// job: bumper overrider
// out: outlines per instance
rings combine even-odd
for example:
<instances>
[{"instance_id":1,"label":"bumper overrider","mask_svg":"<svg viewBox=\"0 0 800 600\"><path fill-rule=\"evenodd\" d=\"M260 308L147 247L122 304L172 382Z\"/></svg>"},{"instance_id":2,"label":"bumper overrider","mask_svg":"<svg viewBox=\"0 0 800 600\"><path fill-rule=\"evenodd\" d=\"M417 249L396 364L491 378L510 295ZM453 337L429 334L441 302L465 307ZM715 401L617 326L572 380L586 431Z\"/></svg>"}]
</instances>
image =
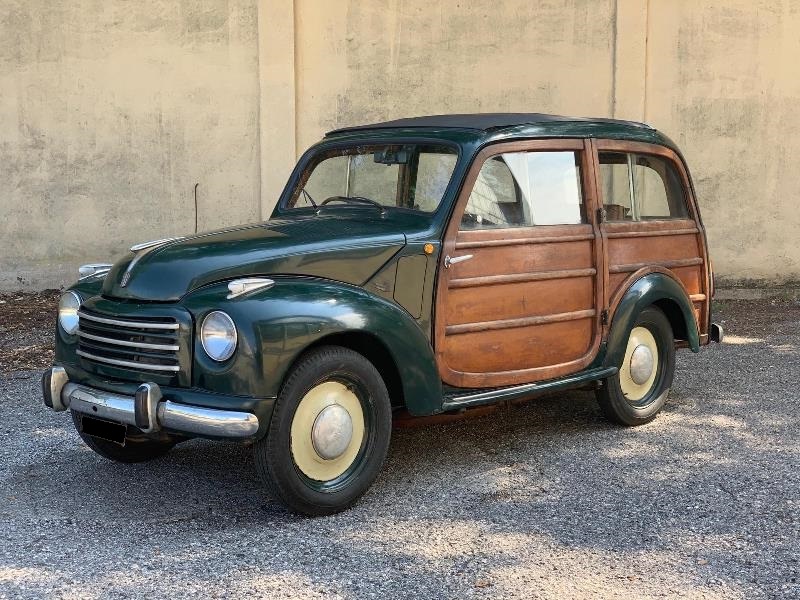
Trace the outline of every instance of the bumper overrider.
<instances>
[{"instance_id":1,"label":"bumper overrider","mask_svg":"<svg viewBox=\"0 0 800 600\"><path fill-rule=\"evenodd\" d=\"M259 417L250 412L216 409L179 403L163 398L161 389L156 383L142 383L132 396L107 391L69 381L67 373L63 367L55 366L44 373L42 381L44 404L55 411L72 410L96 418L133 426L148 434L164 430L187 435L216 438L243 439L254 437L259 429Z\"/></svg>"}]
</instances>

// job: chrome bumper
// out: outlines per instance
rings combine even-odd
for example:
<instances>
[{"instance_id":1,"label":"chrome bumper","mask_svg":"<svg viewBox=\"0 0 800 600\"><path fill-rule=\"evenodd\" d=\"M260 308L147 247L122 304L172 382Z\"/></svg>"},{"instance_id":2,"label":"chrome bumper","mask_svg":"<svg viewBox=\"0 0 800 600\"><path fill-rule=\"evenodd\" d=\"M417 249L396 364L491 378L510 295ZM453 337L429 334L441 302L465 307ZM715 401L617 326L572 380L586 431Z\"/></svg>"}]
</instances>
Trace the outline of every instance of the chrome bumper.
<instances>
[{"instance_id":1,"label":"chrome bumper","mask_svg":"<svg viewBox=\"0 0 800 600\"><path fill-rule=\"evenodd\" d=\"M135 396L121 395L69 382L62 367L53 367L43 377L43 394L46 405L56 411L69 409L95 417L136 427L149 434L164 429L187 434L221 438L246 438L255 435L259 427L258 417L251 413L207 408L183 404L162 399L159 386L151 383L143 384L138 388Z\"/></svg>"}]
</instances>

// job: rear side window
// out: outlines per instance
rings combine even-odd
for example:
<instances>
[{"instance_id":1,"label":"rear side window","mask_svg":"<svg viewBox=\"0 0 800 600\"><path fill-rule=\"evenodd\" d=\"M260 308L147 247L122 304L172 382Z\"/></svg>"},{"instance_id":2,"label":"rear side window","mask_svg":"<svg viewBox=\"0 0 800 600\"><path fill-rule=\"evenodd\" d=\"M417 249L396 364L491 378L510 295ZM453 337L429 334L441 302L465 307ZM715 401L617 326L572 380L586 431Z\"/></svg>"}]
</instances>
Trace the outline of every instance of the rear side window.
<instances>
[{"instance_id":1,"label":"rear side window","mask_svg":"<svg viewBox=\"0 0 800 600\"><path fill-rule=\"evenodd\" d=\"M471 193L462 220L461 229L505 228L540 225L573 224L584 222L583 198L581 182L580 157L578 153L567 151L529 152L505 153L489 158L482 166Z\"/></svg>"},{"instance_id":2,"label":"rear side window","mask_svg":"<svg viewBox=\"0 0 800 600\"><path fill-rule=\"evenodd\" d=\"M686 198L680 176L672 162L661 157L639 154L615 152L599 152L601 182L606 221L635 221L688 218Z\"/></svg>"}]
</instances>

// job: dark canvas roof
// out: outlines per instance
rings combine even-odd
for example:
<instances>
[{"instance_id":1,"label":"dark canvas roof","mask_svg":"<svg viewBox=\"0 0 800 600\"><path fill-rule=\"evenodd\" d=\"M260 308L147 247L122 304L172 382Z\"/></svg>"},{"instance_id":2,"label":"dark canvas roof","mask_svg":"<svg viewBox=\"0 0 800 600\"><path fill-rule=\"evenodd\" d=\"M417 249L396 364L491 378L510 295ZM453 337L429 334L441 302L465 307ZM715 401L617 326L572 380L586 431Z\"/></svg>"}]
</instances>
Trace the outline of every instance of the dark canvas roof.
<instances>
[{"instance_id":1,"label":"dark canvas roof","mask_svg":"<svg viewBox=\"0 0 800 600\"><path fill-rule=\"evenodd\" d=\"M342 128L331 131L329 135L343 132L365 130L393 128L453 128L486 131L516 126L563 122L609 123L650 128L644 124L605 118L587 118L553 115L538 113L475 113L473 114L458 114L434 115L405 118L378 123Z\"/></svg>"}]
</instances>

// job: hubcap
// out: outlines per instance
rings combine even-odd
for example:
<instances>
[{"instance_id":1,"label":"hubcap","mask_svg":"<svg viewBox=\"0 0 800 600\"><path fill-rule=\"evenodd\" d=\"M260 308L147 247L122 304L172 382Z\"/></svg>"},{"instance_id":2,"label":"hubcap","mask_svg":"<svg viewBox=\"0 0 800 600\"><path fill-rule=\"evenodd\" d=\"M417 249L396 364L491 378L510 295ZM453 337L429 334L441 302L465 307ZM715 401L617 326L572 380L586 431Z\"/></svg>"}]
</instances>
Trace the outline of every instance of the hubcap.
<instances>
[{"instance_id":1,"label":"hubcap","mask_svg":"<svg viewBox=\"0 0 800 600\"><path fill-rule=\"evenodd\" d=\"M624 359L619 374L620 387L625 397L629 402L636 403L646 397L654 385L658 369L659 356L657 343L651 331L644 327L634 327L629 338Z\"/></svg>"},{"instance_id":2,"label":"hubcap","mask_svg":"<svg viewBox=\"0 0 800 600\"><path fill-rule=\"evenodd\" d=\"M352 420L348 411L340 405L332 404L324 408L315 419L312 429L311 436L313 446L318 455L324 459L331 460L341 456L347 448L352 438L353 428Z\"/></svg>"},{"instance_id":3,"label":"hubcap","mask_svg":"<svg viewBox=\"0 0 800 600\"><path fill-rule=\"evenodd\" d=\"M649 378L654 368L654 363L653 354L649 347L643 344L639 344L632 352L630 362L630 371L631 379L638 385L643 385Z\"/></svg>"},{"instance_id":4,"label":"hubcap","mask_svg":"<svg viewBox=\"0 0 800 600\"><path fill-rule=\"evenodd\" d=\"M291 428L291 451L293 460L298 470L311 480L325 482L333 480L345 473L355 462L365 436L365 420L360 400L354 391L340 381L326 381L309 390L299 403L293 418Z\"/></svg>"}]
</instances>

